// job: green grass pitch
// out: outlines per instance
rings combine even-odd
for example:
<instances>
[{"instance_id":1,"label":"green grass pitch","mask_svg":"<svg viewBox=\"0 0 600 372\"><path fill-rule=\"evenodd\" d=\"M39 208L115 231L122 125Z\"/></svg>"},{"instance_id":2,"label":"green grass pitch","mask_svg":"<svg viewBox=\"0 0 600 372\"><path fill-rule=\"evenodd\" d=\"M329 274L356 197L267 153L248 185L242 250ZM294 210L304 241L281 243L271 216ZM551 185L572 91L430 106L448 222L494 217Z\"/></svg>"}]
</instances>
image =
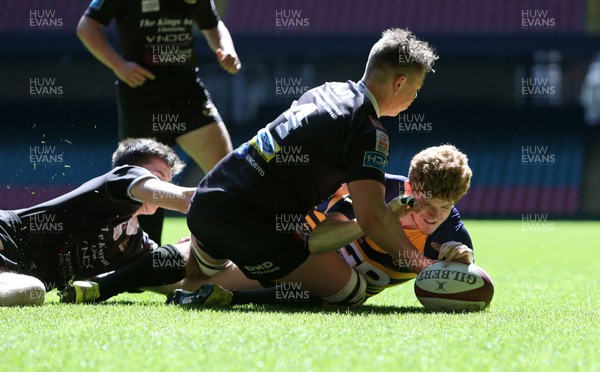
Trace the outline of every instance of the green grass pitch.
<instances>
[{"instance_id":1,"label":"green grass pitch","mask_svg":"<svg viewBox=\"0 0 600 372\"><path fill-rule=\"evenodd\" d=\"M368 301L362 308L353 310L294 310L281 307L243 306L220 310L188 311L163 304L165 297L149 293L119 295L103 305L61 305L54 291L47 296L47 305L35 308L0 308L1 370L59 370L174 371L178 370L227 371L407 371L411 370L458 371L600 371L599 283L600 251L598 244L600 222L545 221L533 225L515 221L469 221L465 223L472 234L478 264L490 274L495 283L495 296L489 309L481 313L459 314L426 313L414 297L412 283L389 290ZM165 241L174 241L185 234L185 220L168 219Z\"/></svg>"}]
</instances>

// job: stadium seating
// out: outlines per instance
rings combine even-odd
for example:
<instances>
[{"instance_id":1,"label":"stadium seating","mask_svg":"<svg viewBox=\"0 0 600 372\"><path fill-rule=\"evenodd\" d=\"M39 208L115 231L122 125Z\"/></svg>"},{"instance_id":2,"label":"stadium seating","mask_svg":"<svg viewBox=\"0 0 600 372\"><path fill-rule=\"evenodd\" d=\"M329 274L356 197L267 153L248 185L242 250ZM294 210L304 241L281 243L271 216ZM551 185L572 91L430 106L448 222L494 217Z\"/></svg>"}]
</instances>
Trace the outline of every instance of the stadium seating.
<instances>
[{"instance_id":1,"label":"stadium seating","mask_svg":"<svg viewBox=\"0 0 600 372\"><path fill-rule=\"evenodd\" d=\"M402 0L330 0L264 0L258 1L231 0L216 2L220 13L236 39L238 50L244 59L246 79L231 83L218 73L207 47L198 48L206 59L201 61L205 80L232 133L236 146L289 105L289 99L273 98L273 76L255 72L280 70L287 76L299 77L304 66L314 64L314 83L330 78L341 71L362 71L365 52L379 32L386 27L407 27L431 40L443 57L439 66L466 65L462 73L493 57L511 68L517 63L525 65L533 52L544 45L559 49L580 48L574 55L565 54L565 59L573 59L597 49L597 42L584 33L585 0L505 0ZM48 61L65 87L65 99L50 101L32 101L25 91L31 71L21 70L14 93L6 87L0 88L0 106L11 108L3 111L6 123L13 123L0 139L1 188L0 209L17 208L31 205L68 191L88 179L107 171L110 165L109 158L117 138L113 87L108 72L91 57L74 35L77 23L88 2L56 0L3 0L0 16L1 55L6 66L38 66L31 61ZM474 174L471 189L458 206L466 217L518 217L526 214L547 213L555 217L579 216L586 141L582 129L581 112L573 109L573 98L564 111L524 112L514 106L506 107L495 101L484 108L476 108L480 101L466 102L478 93L470 94L461 107L443 101L445 97L431 95L429 101L426 91L411 109L434 119L433 133L405 135L391 129L392 147L389 172L406 174L410 157L423 147L451 142L468 154ZM42 140L64 152L65 163L33 164L28 157L30 149ZM539 30L523 30L523 11L538 9L556 20L555 26L540 36ZM63 27L40 31L30 26L30 11L55 10L54 16L62 19ZM68 66L78 64L90 69L90 86L97 85L99 93L79 96L79 75L70 76ZM545 146L555 161L533 164L522 161L522 146ZM445 95L448 89L455 89L457 98L470 88L450 86L457 81L439 72L437 91ZM277 17L306 17L309 27L286 28L277 26ZM250 91L257 100L239 108L236 96L248 96ZM501 93L511 102L512 75L498 84L510 87ZM557 123L569 123L569 136L552 126ZM266 88L261 96L253 79L261 79ZM486 90L498 83L493 76L481 86ZM264 112L250 104L267 105L270 109ZM464 39L479 42L477 51ZM565 83L576 84L578 79L565 79ZM278 53L263 53L271 47ZM243 118L245 122L237 122L230 117ZM464 112L472 114L465 119Z\"/></svg>"}]
</instances>

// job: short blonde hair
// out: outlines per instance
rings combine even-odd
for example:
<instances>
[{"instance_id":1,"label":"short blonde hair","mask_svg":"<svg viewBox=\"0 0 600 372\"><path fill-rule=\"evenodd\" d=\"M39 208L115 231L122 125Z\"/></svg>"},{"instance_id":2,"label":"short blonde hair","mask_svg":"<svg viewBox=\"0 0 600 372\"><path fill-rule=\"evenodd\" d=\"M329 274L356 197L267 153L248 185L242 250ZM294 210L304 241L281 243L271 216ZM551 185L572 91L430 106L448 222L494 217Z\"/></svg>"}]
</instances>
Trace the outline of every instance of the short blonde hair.
<instances>
[{"instance_id":1,"label":"short blonde hair","mask_svg":"<svg viewBox=\"0 0 600 372\"><path fill-rule=\"evenodd\" d=\"M411 161L409 171L409 179L413 195L426 195L430 198L438 198L446 200L450 200L456 203L467 193L472 175L467 156L454 146L447 144L448 145L435 146L427 148L416 154Z\"/></svg>"},{"instance_id":2,"label":"short blonde hair","mask_svg":"<svg viewBox=\"0 0 600 372\"><path fill-rule=\"evenodd\" d=\"M410 76L426 72L433 71L433 64L438 58L433 47L426 42L418 39L413 33L406 29L394 28L385 30L382 34L380 39L375 43L370 51L365 71L365 78L370 79L386 79L400 75Z\"/></svg>"}]
</instances>

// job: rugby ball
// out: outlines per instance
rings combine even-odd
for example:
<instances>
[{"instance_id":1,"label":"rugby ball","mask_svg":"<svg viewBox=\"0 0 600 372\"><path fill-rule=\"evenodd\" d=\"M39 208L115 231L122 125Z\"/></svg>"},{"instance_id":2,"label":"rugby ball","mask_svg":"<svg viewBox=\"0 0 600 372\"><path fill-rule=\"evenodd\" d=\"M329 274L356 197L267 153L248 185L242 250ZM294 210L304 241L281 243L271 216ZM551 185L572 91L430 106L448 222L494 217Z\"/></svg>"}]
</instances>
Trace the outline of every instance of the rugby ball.
<instances>
[{"instance_id":1,"label":"rugby ball","mask_svg":"<svg viewBox=\"0 0 600 372\"><path fill-rule=\"evenodd\" d=\"M479 311L488 307L493 297L494 289L492 279L482 268L474 264L468 265L464 263L453 261L440 261L428 266L418 274L414 283L415 294L420 303L427 309L433 311L457 312L470 311Z\"/></svg>"}]
</instances>

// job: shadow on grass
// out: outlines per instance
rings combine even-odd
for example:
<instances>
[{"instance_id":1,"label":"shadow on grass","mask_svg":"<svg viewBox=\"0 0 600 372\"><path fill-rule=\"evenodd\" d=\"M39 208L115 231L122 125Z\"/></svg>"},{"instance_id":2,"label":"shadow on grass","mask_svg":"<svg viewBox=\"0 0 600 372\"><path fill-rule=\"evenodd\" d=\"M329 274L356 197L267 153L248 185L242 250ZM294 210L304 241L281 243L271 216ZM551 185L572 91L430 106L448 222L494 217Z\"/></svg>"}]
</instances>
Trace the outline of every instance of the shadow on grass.
<instances>
[{"instance_id":1,"label":"shadow on grass","mask_svg":"<svg viewBox=\"0 0 600 372\"><path fill-rule=\"evenodd\" d=\"M176 305L167 305L163 303L151 300L145 301L117 300L112 301L87 304L71 305L76 306L93 306L112 307L135 306L162 307L175 310L194 311L200 312L205 311L211 311L227 313L284 313L293 314L295 313L336 314L369 315L391 315L414 314L462 314L469 313L469 311L457 312L431 311L419 306L394 306L374 305L368 304L352 308L328 306L312 306L297 304L268 304L256 305L252 304L228 306L205 306L201 305L193 307L188 307ZM55 305L62 306L70 304L53 303L48 305Z\"/></svg>"},{"instance_id":2,"label":"shadow on grass","mask_svg":"<svg viewBox=\"0 0 600 372\"><path fill-rule=\"evenodd\" d=\"M319 313L330 314L337 313L362 315L377 314L397 314L426 313L428 312L425 308L416 306L392 306L374 305L368 304L352 308L328 306L313 306L298 304L264 304L258 305L252 304L228 306L204 306L188 307L176 305L167 305L163 303L151 300L147 301L117 300L109 300L111 301L85 304L67 304L53 303L47 305L65 306L63 305L82 306L91 306L114 307L133 306L168 307L174 309L180 309L188 311L202 311L206 310L222 312L239 313L266 313L270 312L279 313Z\"/></svg>"},{"instance_id":3,"label":"shadow on grass","mask_svg":"<svg viewBox=\"0 0 600 372\"><path fill-rule=\"evenodd\" d=\"M401 307L393 306L371 305L363 305L359 307L350 308L342 307L311 306L272 304L266 304L262 305L240 305L225 307L210 307L206 306L196 307L181 307L182 309L190 311L199 311L208 310L221 312L240 313L287 313L291 314L298 313L343 314L366 315L385 315L421 313L427 313L427 310L421 307L413 306L407 306Z\"/></svg>"}]
</instances>

